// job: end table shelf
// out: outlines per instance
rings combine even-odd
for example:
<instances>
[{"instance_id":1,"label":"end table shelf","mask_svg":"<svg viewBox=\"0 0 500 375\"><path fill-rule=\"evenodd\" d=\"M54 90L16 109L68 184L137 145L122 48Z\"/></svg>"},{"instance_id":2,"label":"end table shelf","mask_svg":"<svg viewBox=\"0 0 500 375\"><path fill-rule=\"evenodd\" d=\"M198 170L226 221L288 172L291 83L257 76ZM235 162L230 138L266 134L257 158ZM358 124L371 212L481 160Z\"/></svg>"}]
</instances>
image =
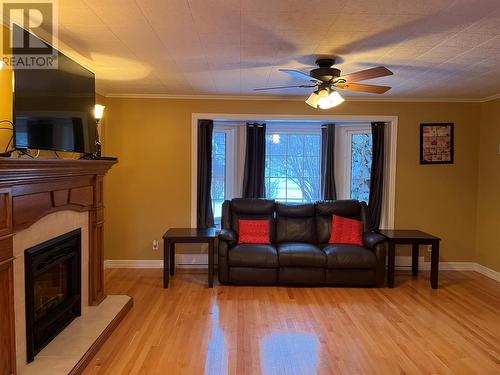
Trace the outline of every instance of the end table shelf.
<instances>
[{"instance_id":1,"label":"end table shelf","mask_svg":"<svg viewBox=\"0 0 500 375\"><path fill-rule=\"evenodd\" d=\"M164 280L163 287L168 289L170 276L175 274L175 244L180 243L206 243L208 246L208 285L211 289L213 286L214 262L214 244L216 236L216 228L210 228L202 229L194 228L169 228L163 236L164 246Z\"/></svg>"},{"instance_id":2,"label":"end table shelf","mask_svg":"<svg viewBox=\"0 0 500 375\"><path fill-rule=\"evenodd\" d=\"M431 275L430 279L432 289L438 289L439 254L439 244L441 239L430 234L417 230L387 230L377 230L380 234L386 237L389 246L388 257L388 288L394 288L395 260L395 246L401 244L412 245L412 274L417 277L418 269L419 245L432 245L431 262Z\"/></svg>"}]
</instances>

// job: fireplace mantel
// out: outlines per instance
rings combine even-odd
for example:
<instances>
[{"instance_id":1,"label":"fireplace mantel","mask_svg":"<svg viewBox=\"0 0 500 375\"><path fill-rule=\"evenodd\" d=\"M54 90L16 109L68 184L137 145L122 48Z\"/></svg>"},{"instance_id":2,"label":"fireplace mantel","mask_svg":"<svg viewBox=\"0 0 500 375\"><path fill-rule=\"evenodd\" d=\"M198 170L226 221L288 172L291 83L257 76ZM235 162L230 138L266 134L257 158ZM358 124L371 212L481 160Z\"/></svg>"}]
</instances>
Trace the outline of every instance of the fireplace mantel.
<instances>
[{"instance_id":1,"label":"fireplace mantel","mask_svg":"<svg viewBox=\"0 0 500 375\"><path fill-rule=\"evenodd\" d=\"M33 159L22 159L0 158L0 360L0 374L15 374L14 312L13 282L13 236L18 232L28 227L46 215L57 211L68 210L89 211L89 305L97 305L104 300L103 249L103 231L104 217L103 194L103 179L108 170L118 161L106 160Z\"/></svg>"}]
</instances>

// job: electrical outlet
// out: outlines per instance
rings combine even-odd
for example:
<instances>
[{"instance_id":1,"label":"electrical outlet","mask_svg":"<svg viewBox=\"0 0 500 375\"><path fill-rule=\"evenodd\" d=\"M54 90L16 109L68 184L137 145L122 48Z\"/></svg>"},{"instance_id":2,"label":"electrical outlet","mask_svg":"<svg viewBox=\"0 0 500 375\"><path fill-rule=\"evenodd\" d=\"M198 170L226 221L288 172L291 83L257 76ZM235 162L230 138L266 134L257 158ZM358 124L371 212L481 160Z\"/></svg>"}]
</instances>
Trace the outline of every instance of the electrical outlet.
<instances>
[{"instance_id":1,"label":"electrical outlet","mask_svg":"<svg viewBox=\"0 0 500 375\"><path fill-rule=\"evenodd\" d=\"M153 240L153 245L152 247L153 251L158 251L159 247L159 241L157 240Z\"/></svg>"}]
</instances>

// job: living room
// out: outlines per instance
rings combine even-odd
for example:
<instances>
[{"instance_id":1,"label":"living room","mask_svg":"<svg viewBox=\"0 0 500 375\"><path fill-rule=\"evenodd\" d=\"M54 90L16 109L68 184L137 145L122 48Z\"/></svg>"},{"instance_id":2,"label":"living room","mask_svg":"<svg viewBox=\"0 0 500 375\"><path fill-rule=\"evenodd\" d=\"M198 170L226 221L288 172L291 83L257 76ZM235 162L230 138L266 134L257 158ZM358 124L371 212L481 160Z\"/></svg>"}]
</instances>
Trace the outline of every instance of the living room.
<instances>
[{"instance_id":1,"label":"living room","mask_svg":"<svg viewBox=\"0 0 500 375\"><path fill-rule=\"evenodd\" d=\"M189 374L464 373L491 374L500 372L500 241L497 233L500 222L500 4L495 0L385 1L127 0L59 0L52 30L28 28L61 52L59 63L85 75L93 93L86 109L100 104L101 114L88 120L84 146L69 148L55 144L37 146L37 131L23 138L23 120L37 110L22 92L29 86L50 99L57 88L65 97L56 110L68 111L63 102L73 100L69 75L56 84L51 69L21 69L6 58L16 53L2 49L0 112L0 171L0 281L7 286L0 294L0 369L5 373L183 373ZM68 272L81 292L72 319L34 350L28 333L37 320L28 319L29 299L27 272L30 259L46 241L79 234L82 242ZM371 257L361 271L338 263L364 260L359 253L329 251L335 231L335 218L354 220L362 237L359 246ZM268 221L265 239L252 244L241 242L241 224ZM313 244L314 250L297 249L288 255L282 245L295 242ZM15 34L4 17L3 35ZM321 105L324 91L331 102Z\"/></svg>"}]
</instances>

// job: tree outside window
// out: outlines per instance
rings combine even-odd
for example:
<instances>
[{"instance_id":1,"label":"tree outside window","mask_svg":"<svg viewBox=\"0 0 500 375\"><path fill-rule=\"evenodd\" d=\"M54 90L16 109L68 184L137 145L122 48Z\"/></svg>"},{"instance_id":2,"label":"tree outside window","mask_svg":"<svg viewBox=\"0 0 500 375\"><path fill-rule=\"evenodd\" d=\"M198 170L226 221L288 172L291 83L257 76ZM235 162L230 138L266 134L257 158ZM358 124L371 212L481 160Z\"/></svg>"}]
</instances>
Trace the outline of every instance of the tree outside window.
<instances>
[{"instance_id":1,"label":"tree outside window","mask_svg":"<svg viewBox=\"0 0 500 375\"><path fill-rule=\"evenodd\" d=\"M226 193L226 133L214 131L212 143L212 182L211 187L212 209L213 211L215 224L219 225L221 221L222 211L222 205L225 199Z\"/></svg>"},{"instance_id":2,"label":"tree outside window","mask_svg":"<svg viewBox=\"0 0 500 375\"><path fill-rule=\"evenodd\" d=\"M369 198L372 157L372 137L370 133L355 133L351 135L351 167L350 190L350 198L362 201L368 202Z\"/></svg>"},{"instance_id":3,"label":"tree outside window","mask_svg":"<svg viewBox=\"0 0 500 375\"><path fill-rule=\"evenodd\" d=\"M320 134L305 134L271 133L266 136L266 196L278 201L302 203L303 202L312 202L320 199L320 164L321 138Z\"/></svg>"}]
</instances>

